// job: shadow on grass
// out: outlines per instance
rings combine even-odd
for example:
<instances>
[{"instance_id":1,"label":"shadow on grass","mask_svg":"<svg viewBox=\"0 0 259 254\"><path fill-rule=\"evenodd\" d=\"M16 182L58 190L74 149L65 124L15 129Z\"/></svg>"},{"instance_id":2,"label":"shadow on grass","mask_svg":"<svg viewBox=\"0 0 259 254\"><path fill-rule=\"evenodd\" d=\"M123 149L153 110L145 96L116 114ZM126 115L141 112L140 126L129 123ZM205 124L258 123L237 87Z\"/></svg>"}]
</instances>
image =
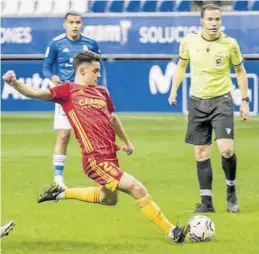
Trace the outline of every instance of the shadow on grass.
<instances>
[{"instance_id":1,"label":"shadow on grass","mask_svg":"<svg viewBox=\"0 0 259 254\"><path fill-rule=\"evenodd\" d=\"M43 241L10 241L2 242L2 254L14 254L18 253L20 254L24 253L29 254L39 253L54 254L60 253L64 254L91 253L121 253L124 251L130 251L131 249L137 251L141 252L139 253L144 252L147 247L147 244L138 244L128 243L127 241L118 243L114 242L105 242L100 243L96 242L78 241L71 240L69 241L65 240L57 241L59 240L47 241L41 240Z\"/></svg>"}]
</instances>

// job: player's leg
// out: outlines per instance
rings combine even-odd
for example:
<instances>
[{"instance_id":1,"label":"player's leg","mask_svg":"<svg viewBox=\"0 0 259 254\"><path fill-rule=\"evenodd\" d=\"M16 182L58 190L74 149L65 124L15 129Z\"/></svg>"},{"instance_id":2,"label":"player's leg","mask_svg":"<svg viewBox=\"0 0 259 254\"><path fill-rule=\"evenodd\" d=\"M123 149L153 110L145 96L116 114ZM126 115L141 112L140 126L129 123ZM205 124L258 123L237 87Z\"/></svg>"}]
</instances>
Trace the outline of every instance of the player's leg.
<instances>
[{"instance_id":1,"label":"player's leg","mask_svg":"<svg viewBox=\"0 0 259 254\"><path fill-rule=\"evenodd\" d=\"M118 184L117 189L130 195L136 199L137 205L141 212L154 223L164 232L168 234L174 241L179 242L183 242L188 229L184 227L176 226L171 223L166 217L159 206L153 201L151 196L148 193L145 187L137 180L132 176L127 173L124 173L121 178Z\"/></svg>"},{"instance_id":2,"label":"player's leg","mask_svg":"<svg viewBox=\"0 0 259 254\"><path fill-rule=\"evenodd\" d=\"M106 161L99 162L92 158L88 159L88 162L84 170L87 175L93 180L103 186L102 187L74 188L68 188L65 190L56 185L52 186L40 196L38 203L54 200L65 199L76 199L82 201L107 205L116 205L118 197L117 194L117 189L127 193L135 198L139 207L143 213L162 229L164 232L169 233L170 237L177 242L183 242L187 232L185 227L174 226L169 222L155 202L151 199L143 185L131 176L123 172L123 171L118 165L116 156Z\"/></svg>"},{"instance_id":3,"label":"player's leg","mask_svg":"<svg viewBox=\"0 0 259 254\"><path fill-rule=\"evenodd\" d=\"M92 203L96 203L104 205L116 205L118 200L118 195L116 189L119 180L123 172L119 167L112 162L113 159L116 164L118 159L115 157L106 162L97 162L95 158L90 158L88 159L84 169L85 172L88 176L90 178L100 185L99 187L72 188L65 189L61 186L57 184L52 185L39 197L38 204L46 201L50 201L64 199L75 199L81 201Z\"/></svg>"},{"instance_id":4,"label":"player's leg","mask_svg":"<svg viewBox=\"0 0 259 254\"><path fill-rule=\"evenodd\" d=\"M57 138L56 143L54 149L53 161L54 175L54 182L65 188L66 187L64 183L63 175L64 167L66 162L67 152L67 148L70 138L71 126L63 111L61 106L57 104L55 106L54 128L57 132Z\"/></svg>"},{"instance_id":5,"label":"player's leg","mask_svg":"<svg viewBox=\"0 0 259 254\"><path fill-rule=\"evenodd\" d=\"M213 177L210 156L210 147L212 135L212 127L210 122L208 118L208 112L205 111L209 109L207 106L208 100L197 100L190 99L189 108L188 121L188 125L186 137L185 142L194 145L194 152L196 160L197 170L197 175L200 188L201 204L198 204L193 212L202 213L211 212L215 212L213 205L212 198L212 183Z\"/></svg>"},{"instance_id":6,"label":"player's leg","mask_svg":"<svg viewBox=\"0 0 259 254\"><path fill-rule=\"evenodd\" d=\"M92 158L88 160L89 164L88 168L85 168L85 171L89 177L113 192L117 189L118 190L125 192L134 197L137 201L138 206L144 214L160 227L163 231L168 233L173 227L173 226L167 219L164 215L161 210L148 194L147 191L143 185L133 177L126 173L123 173L123 170L119 167L118 162L116 155L109 157L109 160L105 161L99 162Z\"/></svg>"},{"instance_id":7,"label":"player's leg","mask_svg":"<svg viewBox=\"0 0 259 254\"><path fill-rule=\"evenodd\" d=\"M60 129L56 131L57 133L57 137L56 142L54 148L53 162L54 174L54 182L64 187L65 187L63 176L64 172L65 162L66 164L67 152L67 147L69 142L70 136L70 130L62 129Z\"/></svg>"},{"instance_id":8,"label":"player's leg","mask_svg":"<svg viewBox=\"0 0 259 254\"><path fill-rule=\"evenodd\" d=\"M118 192L116 191L112 191L103 186L95 187L68 188L64 189L57 184L53 184L52 186L41 195L38 201L38 203L40 203L48 201L54 201L72 199L90 203L102 204L103 205L110 206L114 206L117 204L118 200Z\"/></svg>"},{"instance_id":9,"label":"player's leg","mask_svg":"<svg viewBox=\"0 0 259 254\"><path fill-rule=\"evenodd\" d=\"M15 227L15 223L12 221L2 226L1 227L1 239L4 235L5 236L9 235L9 232Z\"/></svg>"},{"instance_id":10,"label":"player's leg","mask_svg":"<svg viewBox=\"0 0 259 254\"><path fill-rule=\"evenodd\" d=\"M235 185L236 185L236 175L237 163L236 156L234 152L234 126L233 103L232 98L230 94L217 98L218 102L214 117L212 123L215 130L217 146L221 155L222 163L222 167L224 171L226 179L227 191L227 208L228 212L234 213L239 212L239 206L237 200Z\"/></svg>"},{"instance_id":11,"label":"player's leg","mask_svg":"<svg viewBox=\"0 0 259 254\"><path fill-rule=\"evenodd\" d=\"M125 172L121 178L119 183L117 189L130 195L134 198L136 199L138 208L152 221L159 226L161 230L167 233L172 229L173 225L164 215L161 210L161 209L152 199L143 185L133 177L127 173Z\"/></svg>"}]
</instances>

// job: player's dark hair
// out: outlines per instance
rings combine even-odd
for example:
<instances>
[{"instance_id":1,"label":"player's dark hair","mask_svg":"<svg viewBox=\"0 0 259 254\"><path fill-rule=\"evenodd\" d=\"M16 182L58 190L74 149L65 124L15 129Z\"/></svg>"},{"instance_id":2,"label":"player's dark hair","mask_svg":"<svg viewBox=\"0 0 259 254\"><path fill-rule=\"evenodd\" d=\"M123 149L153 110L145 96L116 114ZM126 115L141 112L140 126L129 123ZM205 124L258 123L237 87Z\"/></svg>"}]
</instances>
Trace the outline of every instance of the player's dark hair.
<instances>
[{"instance_id":1,"label":"player's dark hair","mask_svg":"<svg viewBox=\"0 0 259 254\"><path fill-rule=\"evenodd\" d=\"M91 63L95 61L100 62L101 58L102 57L98 54L94 52L90 51L83 51L85 52L81 52L76 55L73 60L73 64L75 71L78 67L78 66L84 63Z\"/></svg>"},{"instance_id":2,"label":"player's dark hair","mask_svg":"<svg viewBox=\"0 0 259 254\"><path fill-rule=\"evenodd\" d=\"M67 12L64 17L65 21L66 20L68 16L72 15L73 16L78 16L82 18L82 16L79 12L73 11L69 11L71 12Z\"/></svg>"},{"instance_id":3,"label":"player's dark hair","mask_svg":"<svg viewBox=\"0 0 259 254\"><path fill-rule=\"evenodd\" d=\"M201 18L204 18L205 11L208 10L217 10L221 11L220 7L214 4L208 4L203 6L202 5L201 12Z\"/></svg>"}]
</instances>

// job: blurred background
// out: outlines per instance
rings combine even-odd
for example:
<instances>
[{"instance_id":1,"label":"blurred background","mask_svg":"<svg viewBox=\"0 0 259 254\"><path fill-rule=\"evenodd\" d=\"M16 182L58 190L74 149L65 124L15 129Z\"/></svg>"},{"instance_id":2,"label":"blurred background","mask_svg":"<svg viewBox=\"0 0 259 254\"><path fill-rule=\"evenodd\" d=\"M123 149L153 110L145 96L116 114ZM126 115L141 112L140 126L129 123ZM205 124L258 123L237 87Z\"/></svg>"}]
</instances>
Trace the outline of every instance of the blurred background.
<instances>
[{"instance_id":1,"label":"blurred background","mask_svg":"<svg viewBox=\"0 0 259 254\"><path fill-rule=\"evenodd\" d=\"M48 87L49 81L42 76L42 61L47 46L52 38L64 32L62 24L65 13L71 10L77 11L83 14L84 27L82 32L87 36L98 41L105 63L107 78L107 84L118 112L168 112L185 113L190 83L189 68L179 94L177 107L171 107L166 103L173 76L180 42L190 32L196 32L200 30L199 10L203 4L216 3L223 9L223 25L222 30L227 34L236 38L240 45L244 57L249 79L249 95L251 99L250 103L252 114L258 114L258 81L259 59L259 1L162 1L151 1L147 0L135 1L126 0L122 1L74 0L1 0L2 23L1 32L2 73L11 69L16 71L18 78L35 87ZM50 103L40 102L24 98L2 82L2 111L52 111L54 106ZM240 94L233 73L233 94L236 112L240 103Z\"/></svg>"}]
</instances>

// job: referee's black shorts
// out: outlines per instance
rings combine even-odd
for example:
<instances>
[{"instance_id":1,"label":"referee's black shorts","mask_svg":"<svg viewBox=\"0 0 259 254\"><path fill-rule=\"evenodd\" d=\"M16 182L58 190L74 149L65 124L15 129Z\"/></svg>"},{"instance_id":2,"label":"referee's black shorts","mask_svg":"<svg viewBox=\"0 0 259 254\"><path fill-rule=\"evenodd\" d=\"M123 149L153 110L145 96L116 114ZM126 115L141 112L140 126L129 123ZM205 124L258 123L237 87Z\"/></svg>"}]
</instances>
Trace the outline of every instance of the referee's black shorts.
<instances>
[{"instance_id":1,"label":"referee's black shorts","mask_svg":"<svg viewBox=\"0 0 259 254\"><path fill-rule=\"evenodd\" d=\"M230 93L217 97L208 99L202 99L191 96L188 107L188 126L186 135L185 142L195 145L207 145L211 144L212 140L212 131L214 128L216 139L234 139L234 132L233 101Z\"/></svg>"}]
</instances>

